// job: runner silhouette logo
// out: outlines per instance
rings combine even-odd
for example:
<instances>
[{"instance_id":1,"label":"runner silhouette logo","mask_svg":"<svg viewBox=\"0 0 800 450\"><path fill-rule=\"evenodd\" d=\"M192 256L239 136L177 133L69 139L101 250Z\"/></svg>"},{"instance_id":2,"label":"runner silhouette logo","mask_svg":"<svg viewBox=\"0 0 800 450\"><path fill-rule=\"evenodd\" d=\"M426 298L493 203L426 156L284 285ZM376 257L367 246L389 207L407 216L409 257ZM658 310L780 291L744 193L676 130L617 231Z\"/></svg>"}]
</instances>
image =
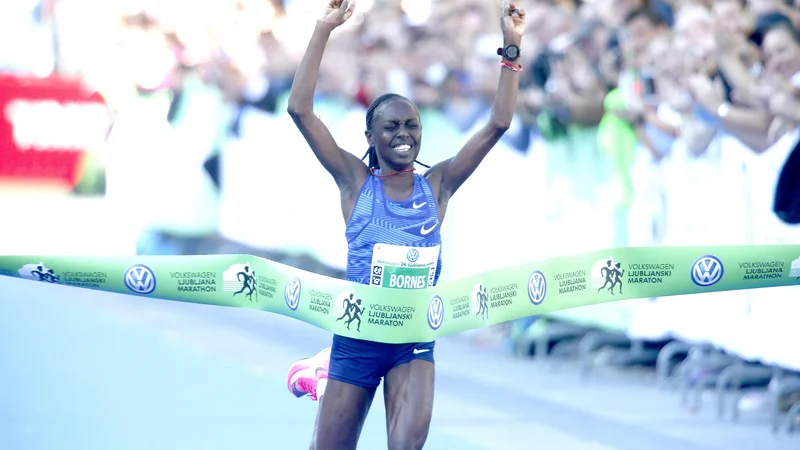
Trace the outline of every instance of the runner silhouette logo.
<instances>
[{"instance_id":1,"label":"runner silhouette logo","mask_svg":"<svg viewBox=\"0 0 800 450\"><path fill-rule=\"evenodd\" d=\"M50 283L55 284L60 284L59 276L51 269L47 268L43 262L38 263L40 264L28 264L19 269L18 272L21 277L25 279Z\"/></svg>"},{"instance_id":2,"label":"runner silhouette logo","mask_svg":"<svg viewBox=\"0 0 800 450\"><path fill-rule=\"evenodd\" d=\"M697 259L693 264L691 268L691 276L692 280L697 286L704 287L709 287L715 284L721 280L724 274L724 266L719 258L712 255L704 255Z\"/></svg>"},{"instance_id":3,"label":"runner silhouette logo","mask_svg":"<svg viewBox=\"0 0 800 450\"><path fill-rule=\"evenodd\" d=\"M485 286L482 282L475 285L472 292L472 311L476 317L479 317L483 320L488 320L489 316L489 309L488 294Z\"/></svg>"},{"instance_id":4,"label":"runner silhouette logo","mask_svg":"<svg viewBox=\"0 0 800 450\"><path fill-rule=\"evenodd\" d=\"M623 278L625 270L622 267L621 262L616 261L610 256L609 258L596 262L591 271L591 279L592 287L597 289L598 293L604 289L612 295L615 295L615 290L619 295L623 294Z\"/></svg>"},{"instance_id":5,"label":"runner silhouette logo","mask_svg":"<svg viewBox=\"0 0 800 450\"><path fill-rule=\"evenodd\" d=\"M232 298L242 293L252 303L255 294L255 301L258 302L258 295L256 281L256 274L250 263L244 264L235 264L231 266L227 270L223 272L223 292L233 292Z\"/></svg>"},{"instance_id":6,"label":"runner silhouette logo","mask_svg":"<svg viewBox=\"0 0 800 450\"><path fill-rule=\"evenodd\" d=\"M355 293L351 291L344 291L337 298L335 308L331 309L336 317L337 316L336 322L343 321L343 323L349 331L351 325L354 321L357 322L357 326L356 331L360 332L361 316L364 310L364 306L362 306L362 300L356 297Z\"/></svg>"},{"instance_id":7,"label":"runner silhouette logo","mask_svg":"<svg viewBox=\"0 0 800 450\"><path fill-rule=\"evenodd\" d=\"M135 293L145 295L150 294L155 291L157 282L154 272L148 267L144 265L138 264L132 266L125 272L124 279L124 283L128 289Z\"/></svg>"}]
</instances>

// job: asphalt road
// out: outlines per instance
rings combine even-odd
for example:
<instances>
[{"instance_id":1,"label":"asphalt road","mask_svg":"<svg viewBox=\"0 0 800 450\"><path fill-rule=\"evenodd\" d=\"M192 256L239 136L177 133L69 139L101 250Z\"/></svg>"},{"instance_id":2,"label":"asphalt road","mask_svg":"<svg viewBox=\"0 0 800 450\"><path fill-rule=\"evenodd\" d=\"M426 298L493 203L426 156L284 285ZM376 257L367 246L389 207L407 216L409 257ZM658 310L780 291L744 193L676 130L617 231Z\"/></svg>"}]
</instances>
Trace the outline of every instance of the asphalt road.
<instances>
[{"instance_id":1,"label":"asphalt road","mask_svg":"<svg viewBox=\"0 0 800 450\"><path fill-rule=\"evenodd\" d=\"M313 354L329 344L330 335L310 326L275 315L245 310L211 307L122 296L0 277L0 450L224 450L307 449L317 404L290 396L285 386L286 370L293 360ZM677 393L656 389L650 377L637 373L601 372L588 383L580 382L574 366L514 359L497 350L477 349L458 336L437 342L437 384L433 424L426 449L486 450L490 449L597 450L776 450L800 448L800 436L772 436L761 413L747 413L738 424L714 419L710 401L696 414L680 409ZM377 395L358 448L372 450L386 448L382 397Z\"/></svg>"}]
</instances>

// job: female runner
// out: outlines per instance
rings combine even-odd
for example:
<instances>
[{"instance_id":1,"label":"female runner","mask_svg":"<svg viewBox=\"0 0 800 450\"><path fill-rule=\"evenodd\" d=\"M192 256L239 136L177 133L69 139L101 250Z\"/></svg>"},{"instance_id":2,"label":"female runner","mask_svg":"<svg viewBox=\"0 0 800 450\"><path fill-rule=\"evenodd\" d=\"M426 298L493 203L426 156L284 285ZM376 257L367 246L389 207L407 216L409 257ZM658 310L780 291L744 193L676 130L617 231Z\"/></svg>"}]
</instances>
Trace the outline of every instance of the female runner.
<instances>
[{"instance_id":1,"label":"female runner","mask_svg":"<svg viewBox=\"0 0 800 450\"><path fill-rule=\"evenodd\" d=\"M395 94L385 94L373 102L366 115L367 164L338 146L326 126L314 113L313 100L316 82L323 53L332 31L352 17L356 0L330 0L315 30L295 76L289 100L288 112L316 156L338 185L349 248L346 272L347 281L370 284L373 258L391 261L413 249L419 255L416 263L426 265L434 275L423 287L434 286L441 270L440 229L450 198L474 171L510 126L516 105L520 67L518 63L520 42L525 28L525 13L507 0L503 2L501 25L504 42L498 52L501 57L499 83L489 122L466 142L455 156L433 166L422 175L414 174L414 164L420 152L422 127L417 109L410 100ZM333 335L332 347L311 358L299 361L290 368L288 387L298 397L307 395L320 402L311 448L317 450L354 450L376 390L383 378L389 450L421 449L427 439L432 413L434 386L434 342L407 344L386 344ZM361 302L354 297L342 318L353 331L360 326ZM383 276L391 274L393 267L385 266Z\"/></svg>"}]
</instances>

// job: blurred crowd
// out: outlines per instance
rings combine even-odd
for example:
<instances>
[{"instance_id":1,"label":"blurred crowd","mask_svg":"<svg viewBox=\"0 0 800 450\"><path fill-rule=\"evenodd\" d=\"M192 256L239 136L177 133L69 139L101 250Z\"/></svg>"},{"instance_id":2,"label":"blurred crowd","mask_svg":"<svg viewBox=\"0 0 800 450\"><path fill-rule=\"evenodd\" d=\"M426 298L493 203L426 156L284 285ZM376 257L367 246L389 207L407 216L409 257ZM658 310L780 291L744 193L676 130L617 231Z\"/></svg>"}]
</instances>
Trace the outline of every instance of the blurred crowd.
<instances>
[{"instance_id":1,"label":"blurred crowd","mask_svg":"<svg viewBox=\"0 0 800 450\"><path fill-rule=\"evenodd\" d=\"M525 155L537 139L550 143L553 150L566 140L571 149L590 146L605 155L618 187L618 209L629 208L635 189L630 170L637 160L656 166L676 148L701 157L722 132L757 154L784 140L783 147L795 145L800 113L797 88L800 84L800 4L782 0L522 0L518 4L527 11L527 28L520 61L523 67L517 117L503 143ZM218 184L215 156L230 138L254 141L246 125L248 114L282 115L295 70L326 0L218 0L211 2L128 0L22 0L3 4L5 42L24 40L25 46L5 46L0 53L0 70L39 75L55 72L81 77L88 85L100 91L118 116L115 126L127 145L154 146L139 139L156 125L142 123L142 101L158 104L176 130L191 115L191 127L170 145L195 149ZM500 0L358 0L355 16L331 37L323 62L317 89L318 103L329 113L359 116L352 126L362 128L364 107L387 90L410 97L419 107L423 118L426 145L421 160L430 164L452 154L454 143L488 115L499 75L496 50L502 43L499 24ZM140 108L132 127L121 127L122 113L135 108ZM351 150L362 155L364 142L354 141Z\"/></svg>"},{"instance_id":2,"label":"blurred crowd","mask_svg":"<svg viewBox=\"0 0 800 450\"><path fill-rule=\"evenodd\" d=\"M507 139L519 151L528 151L531 137L558 140L577 127L598 127L598 145L615 159L615 166L624 185L626 169L639 149L657 161L667 155L676 141L700 155L720 128L757 153L765 150L800 124L800 107L794 87L800 83L800 7L787 0L519 0L527 12L527 29L522 54L522 88L519 96L517 126ZM29 22L9 19L6 34L24 37L30 45L4 49L0 62L6 69L43 74L50 70L77 75L102 92L115 109L132 98L156 92L169 92L174 111L191 81L218 91L231 114L226 123L235 135L240 111L251 108L269 113L277 112L288 92L294 72L325 0L222 0L211 2L165 1L31 0L8 3L4 8L28 12ZM331 38L321 70L317 94L328 102L364 107L387 90L409 96L425 111L429 121L464 132L485 116L493 98L498 74L496 49L502 42L499 32L499 0L359 0L354 18Z\"/></svg>"}]
</instances>

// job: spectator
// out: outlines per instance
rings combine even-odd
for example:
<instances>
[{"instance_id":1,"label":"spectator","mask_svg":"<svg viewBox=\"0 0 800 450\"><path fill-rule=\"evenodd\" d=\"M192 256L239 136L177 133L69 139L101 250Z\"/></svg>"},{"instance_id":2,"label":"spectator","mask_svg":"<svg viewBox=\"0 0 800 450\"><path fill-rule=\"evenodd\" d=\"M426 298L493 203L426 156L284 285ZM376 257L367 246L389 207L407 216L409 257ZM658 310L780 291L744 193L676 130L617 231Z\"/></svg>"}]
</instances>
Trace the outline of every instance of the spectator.
<instances>
[{"instance_id":1,"label":"spectator","mask_svg":"<svg viewBox=\"0 0 800 450\"><path fill-rule=\"evenodd\" d=\"M800 38L796 29L787 24L780 24L766 33L763 42L765 66L771 89L765 90L765 95L768 95L767 108L774 118L769 131L768 141L774 142L782 135L795 129L800 125L800 101L798 101L798 91L800 91Z\"/></svg>"}]
</instances>

